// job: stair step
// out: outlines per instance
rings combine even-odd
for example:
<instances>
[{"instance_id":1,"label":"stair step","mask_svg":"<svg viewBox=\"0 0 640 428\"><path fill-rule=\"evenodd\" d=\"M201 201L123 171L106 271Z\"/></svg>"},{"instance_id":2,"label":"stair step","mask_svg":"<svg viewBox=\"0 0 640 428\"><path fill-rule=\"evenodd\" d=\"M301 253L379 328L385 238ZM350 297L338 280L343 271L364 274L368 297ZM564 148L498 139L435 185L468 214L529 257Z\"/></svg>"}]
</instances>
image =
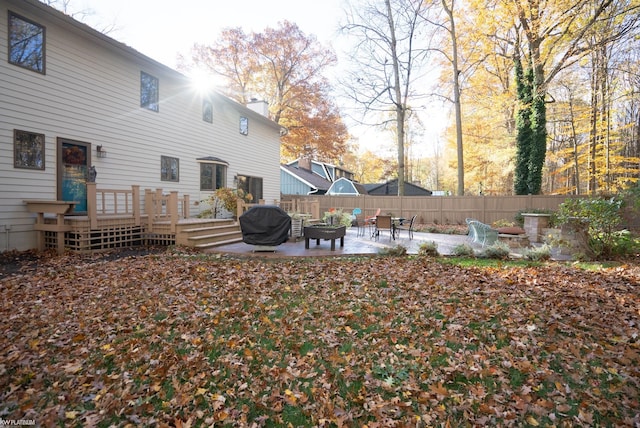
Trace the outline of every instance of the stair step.
<instances>
[{"instance_id":1,"label":"stair step","mask_svg":"<svg viewBox=\"0 0 640 428\"><path fill-rule=\"evenodd\" d=\"M241 242L242 242L242 238L241 237L239 238L231 239L220 241L206 243L200 244L195 245L194 248L203 249L208 248L225 245Z\"/></svg>"},{"instance_id":2,"label":"stair step","mask_svg":"<svg viewBox=\"0 0 640 428\"><path fill-rule=\"evenodd\" d=\"M220 237L236 236L241 236L241 232L239 231L232 231L230 232L220 232L212 234L202 235L193 236L188 238L189 241L200 241L207 240L216 239Z\"/></svg>"}]
</instances>

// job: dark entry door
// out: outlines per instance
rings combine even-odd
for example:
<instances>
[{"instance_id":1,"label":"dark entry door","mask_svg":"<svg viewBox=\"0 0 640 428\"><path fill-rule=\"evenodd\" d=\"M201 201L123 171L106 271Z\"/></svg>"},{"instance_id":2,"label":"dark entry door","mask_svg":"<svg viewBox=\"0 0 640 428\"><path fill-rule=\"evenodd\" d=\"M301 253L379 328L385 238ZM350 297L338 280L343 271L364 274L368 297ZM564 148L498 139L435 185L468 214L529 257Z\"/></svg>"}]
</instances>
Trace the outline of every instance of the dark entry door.
<instances>
[{"instance_id":1,"label":"dark entry door","mask_svg":"<svg viewBox=\"0 0 640 428\"><path fill-rule=\"evenodd\" d=\"M63 139L58 138L58 143L58 199L68 201L76 201L74 213L79 214L85 214L87 211L87 199L86 180L88 168L91 163L91 155L90 144L86 143Z\"/></svg>"}]
</instances>

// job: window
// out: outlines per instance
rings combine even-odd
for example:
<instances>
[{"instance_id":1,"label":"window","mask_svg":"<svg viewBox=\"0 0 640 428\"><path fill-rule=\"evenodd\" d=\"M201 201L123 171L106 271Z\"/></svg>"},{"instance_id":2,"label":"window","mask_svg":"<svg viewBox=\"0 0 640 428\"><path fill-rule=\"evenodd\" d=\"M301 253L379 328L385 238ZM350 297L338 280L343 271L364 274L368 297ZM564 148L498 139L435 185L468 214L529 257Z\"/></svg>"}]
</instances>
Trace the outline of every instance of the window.
<instances>
[{"instance_id":1,"label":"window","mask_svg":"<svg viewBox=\"0 0 640 428\"><path fill-rule=\"evenodd\" d=\"M226 187L227 165L219 163L205 162L200 164L200 190L205 191L213 191L221 188Z\"/></svg>"},{"instance_id":2,"label":"window","mask_svg":"<svg viewBox=\"0 0 640 428\"><path fill-rule=\"evenodd\" d=\"M13 13L9 11L9 31L8 35L9 55L9 62L24 68L44 74L45 72L45 28L42 26Z\"/></svg>"},{"instance_id":3,"label":"window","mask_svg":"<svg viewBox=\"0 0 640 428\"><path fill-rule=\"evenodd\" d=\"M208 99L203 99L203 105L202 109L203 121L205 121L211 123L213 122L213 109L212 102Z\"/></svg>"},{"instance_id":4,"label":"window","mask_svg":"<svg viewBox=\"0 0 640 428\"><path fill-rule=\"evenodd\" d=\"M179 160L180 159L166 156L161 156L161 181L168 181L179 182Z\"/></svg>"},{"instance_id":5,"label":"window","mask_svg":"<svg viewBox=\"0 0 640 428\"><path fill-rule=\"evenodd\" d=\"M140 99L141 107L157 112L159 111L159 82L157 78L150 75L144 72L141 72L140 87Z\"/></svg>"},{"instance_id":6,"label":"window","mask_svg":"<svg viewBox=\"0 0 640 428\"><path fill-rule=\"evenodd\" d=\"M238 175L238 181L237 188L243 190L247 195L247 193L251 194L253 198L249 203L257 203L261 199L263 199L263 179L258 177L252 177L248 176Z\"/></svg>"},{"instance_id":7,"label":"window","mask_svg":"<svg viewBox=\"0 0 640 428\"><path fill-rule=\"evenodd\" d=\"M248 135L248 118L244 117L240 117L240 121L239 128L240 134L244 135Z\"/></svg>"},{"instance_id":8,"label":"window","mask_svg":"<svg viewBox=\"0 0 640 428\"><path fill-rule=\"evenodd\" d=\"M41 134L18 130L14 130L14 167L19 168L45 170L45 138L44 134Z\"/></svg>"}]
</instances>

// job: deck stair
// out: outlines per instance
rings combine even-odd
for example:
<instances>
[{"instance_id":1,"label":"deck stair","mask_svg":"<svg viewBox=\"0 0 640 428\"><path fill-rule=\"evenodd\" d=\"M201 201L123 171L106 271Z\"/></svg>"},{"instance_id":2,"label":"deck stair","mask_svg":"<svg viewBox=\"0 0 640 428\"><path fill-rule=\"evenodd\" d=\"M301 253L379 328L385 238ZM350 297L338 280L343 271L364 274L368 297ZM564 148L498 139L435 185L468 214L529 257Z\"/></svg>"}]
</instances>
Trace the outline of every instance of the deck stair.
<instances>
[{"instance_id":1,"label":"deck stair","mask_svg":"<svg viewBox=\"0 0 640 428\"><path fill-rule=\"evenodd\" d=\"M233 219L186 219L180 221L176 228L176 244L202 249L234 243L242 241L242 235L239 223Z\"/></svg>"}]
</instances>

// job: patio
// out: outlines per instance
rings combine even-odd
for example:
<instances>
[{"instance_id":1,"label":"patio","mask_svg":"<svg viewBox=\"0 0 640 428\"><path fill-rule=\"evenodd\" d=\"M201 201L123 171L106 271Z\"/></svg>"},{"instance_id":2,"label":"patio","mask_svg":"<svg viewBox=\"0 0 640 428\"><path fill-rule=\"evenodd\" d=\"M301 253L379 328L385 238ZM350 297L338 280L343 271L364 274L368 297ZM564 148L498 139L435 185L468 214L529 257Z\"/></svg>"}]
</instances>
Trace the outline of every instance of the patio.
<instances>
[{"instance_id":1,"label":"patio","mask_svg":"<svg viewBox=\"0 0 640 428\"><path fill-rule=\"evenodd\" d=\"M312 242L309 249L305 249L305 238L291 239L285 243L275 247L275 251L256 251L254 246L240 242L211 248L203 251L210 253L223 253L252 255L270 257L295 257L373 255L386 248L392 248L399 245L406 247L409 254L417 254L421 243L432 241L437 243L440 254L450 256L457 245L467 242L467 235L458 235L414 232L414 239L409 241L407 231L402 231L400 237L395 240L389 240L388 235L383 235L377 240L371 239L370 234L365 232L365 236L357 236L357 227L352 227L347 229L343 247L336 245L335 251L331 251L330 242L321 240L320 245L316 245L315 241Z\"/></svg>"}]
</instances>

